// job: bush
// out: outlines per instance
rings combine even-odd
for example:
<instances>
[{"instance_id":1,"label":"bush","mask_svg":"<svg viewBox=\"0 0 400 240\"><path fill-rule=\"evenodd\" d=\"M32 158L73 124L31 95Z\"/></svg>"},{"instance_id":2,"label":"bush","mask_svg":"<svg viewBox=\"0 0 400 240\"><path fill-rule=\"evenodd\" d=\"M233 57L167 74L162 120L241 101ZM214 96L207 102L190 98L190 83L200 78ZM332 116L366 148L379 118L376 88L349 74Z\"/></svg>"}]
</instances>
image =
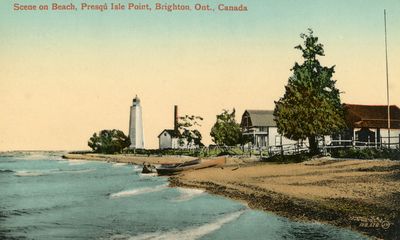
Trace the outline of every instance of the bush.
<instances>
[{"instance_id":1,"label":"bush","mask_svg":"<svg viewBox=\"0 0 400 240\"><path fill-rule=\"evenodd\" d=\"M206 150L205 150L201 148L198 148L194 149L135 149L137 150L131 149L126 149L122 152L126 154L150 155L156 155L160 156L165 155L175 155L173 156L180 155L196 157L211 157L227 155L233 156L238 155L244 155L242 154L246 153L239 148L233 149L229 148L223 149L225 148L210 148Z\"/></svg>"},{"instance_id":2,"label":"bush","mask_svg":"<svg viewBox=\"0 0 400 240\"><path fill-rule=\"evenodd\" d=\"M337 158L345 158L366 159L383 159L400 160L400 149L376 148L366 148L362 149L356 148L351 148L347 149L336 149L331 151L331 156Z\"/></svg>"},{"instance_id":3,"label":"bush","mask_svg":"<svg viewBox=\"0 0 400 240\"><path fill-rule=\"evenodd\" d=\"M122 152L123 149L129 147L131 143L129 137L126 136L123 132L119 130L114 129L112 130L103 130L98 133L100 134L94 133L93 136L88 140L88 145L94 152L99 153L109 154L118 153Z\"/></svg>"},{"instance_id":4,"label":"bush","mask_svg":"<svg viewBox=\"0 0 400 240\"><path fill-rule=\"evenodd\" d=\"M281 155L277 154L267 158L264 158L260 161L265 162L270 162L286 164L289 163L297 163L306 161L310 159L311 158L310 154L306 153L300 153L302 154L286 155Z\"/></svg>"}]
</instances>

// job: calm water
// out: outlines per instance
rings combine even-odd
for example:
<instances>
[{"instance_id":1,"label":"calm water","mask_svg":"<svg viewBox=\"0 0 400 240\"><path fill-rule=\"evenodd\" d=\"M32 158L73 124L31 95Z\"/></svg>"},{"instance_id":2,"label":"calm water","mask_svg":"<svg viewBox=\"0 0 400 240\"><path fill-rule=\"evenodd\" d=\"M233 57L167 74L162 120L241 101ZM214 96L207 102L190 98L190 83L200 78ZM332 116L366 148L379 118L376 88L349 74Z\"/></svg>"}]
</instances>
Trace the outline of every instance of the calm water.
<instances>
[{"instance_id":1,"label":"calm water","mask_svg":"<svg viewBox=\"0 0 400 240\"><path fill-rule=\"evenodd\" d=\"M250 210L240 203L216 196L209 195L199 190L168 188L166 178L140 175L140 169L129 165L79 161L64 161L58 155L35 154L20 154L13 156L0 156L0 239L366 239L357 233L318 223L299 223L271 214Z\"/></svg>"}]
</instances>

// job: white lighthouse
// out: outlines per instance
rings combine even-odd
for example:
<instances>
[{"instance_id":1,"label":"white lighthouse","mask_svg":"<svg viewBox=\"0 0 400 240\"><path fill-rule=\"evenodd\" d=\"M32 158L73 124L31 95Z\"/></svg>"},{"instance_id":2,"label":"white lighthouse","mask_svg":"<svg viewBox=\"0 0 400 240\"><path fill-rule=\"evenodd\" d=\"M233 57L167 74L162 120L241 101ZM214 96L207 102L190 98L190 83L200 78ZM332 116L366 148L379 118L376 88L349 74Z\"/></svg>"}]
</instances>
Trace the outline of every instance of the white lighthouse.
<instances>
[{"instance_id":1,"label":"white lighthouse","mask_svg":"<svg viewBox=\"0 0 400 240\"><path fill-rule=\"evenodd\" d=\"M144 135L142 119L142 109L140 104L140 100L137 95L136 96L133 100L132 106L130 108L130 116L129 131L129 135L131 143L130 148L135 149L144 149Z\"/></svg>"}]
</instances>

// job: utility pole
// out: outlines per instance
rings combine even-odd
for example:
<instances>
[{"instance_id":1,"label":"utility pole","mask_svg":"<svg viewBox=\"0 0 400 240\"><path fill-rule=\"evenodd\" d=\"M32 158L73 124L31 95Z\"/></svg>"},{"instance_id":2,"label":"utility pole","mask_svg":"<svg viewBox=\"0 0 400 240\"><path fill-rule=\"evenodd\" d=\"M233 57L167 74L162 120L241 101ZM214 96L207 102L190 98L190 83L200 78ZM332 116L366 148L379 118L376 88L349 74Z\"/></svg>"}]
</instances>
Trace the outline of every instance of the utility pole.
<instances>
[{"instance_id":1,"label":"utility pole","mask_svg":"<svg viewBox=\"0 0 400 240\"><path fill-rule=\"evenodd\" d=\"M390 149L390 131L391 127L390 122L390 100L389 89L389 85L388 66L388 60L387 41L387 37L386 18L386 9L384 9L384 18L385 36L385 47L386 65L386 76L387 94L387 113L388 123L388 145Z\"/></svg>"}]
</instances>

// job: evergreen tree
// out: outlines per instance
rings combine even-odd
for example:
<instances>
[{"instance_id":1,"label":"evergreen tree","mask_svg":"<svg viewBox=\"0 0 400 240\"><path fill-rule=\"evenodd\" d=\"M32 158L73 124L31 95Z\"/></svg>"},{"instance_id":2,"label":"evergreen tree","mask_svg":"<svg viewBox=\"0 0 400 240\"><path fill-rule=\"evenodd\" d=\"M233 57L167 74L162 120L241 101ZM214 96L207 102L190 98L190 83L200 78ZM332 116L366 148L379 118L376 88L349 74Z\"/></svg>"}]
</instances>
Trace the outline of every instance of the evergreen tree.
<instances>
[{"instance_id":1,"label":"evergreen tree","mask_svg":"<svg viewBox=\"0 0 400 240\"><path fill-rule=\"evenodd\" d=\"M323 46L313 34L312 30L308 28L308 34L300 34L301 38L304 39L304 45L299 45L294 48L301 50L304 61L301 65L296 62L294 66L291 70L293 74L289 79L285 89L285 95L275 103L274 114L279 133L292 140L305 140L307 137L309 141L310 152L315 155L318 151L318 144L317 139L319 136L330 135L344 128L345 126L342 107L340 99L340 92L335 86L336 81L332 79L335 66L329 67L322 66L316 57L320 56L324 56L324 51Z\"/></svg>"}]
</instances>

